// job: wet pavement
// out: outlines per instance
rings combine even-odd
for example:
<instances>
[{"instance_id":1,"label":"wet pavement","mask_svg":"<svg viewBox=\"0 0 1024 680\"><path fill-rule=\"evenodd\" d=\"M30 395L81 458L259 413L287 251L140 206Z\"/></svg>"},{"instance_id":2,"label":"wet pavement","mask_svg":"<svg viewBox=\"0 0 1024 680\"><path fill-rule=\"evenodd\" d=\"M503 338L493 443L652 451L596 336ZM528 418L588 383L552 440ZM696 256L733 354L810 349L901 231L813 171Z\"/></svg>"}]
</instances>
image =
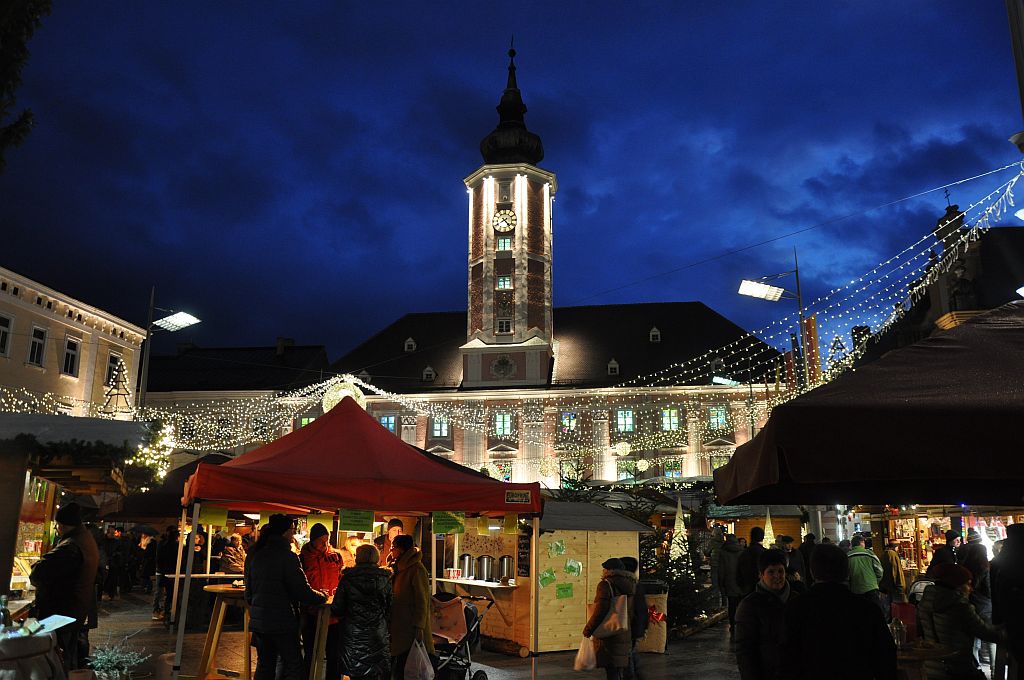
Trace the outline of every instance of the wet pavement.
<instances>
[{"instance_id":1,"label":"wet pavement","mask_svg":"<svg viewBox=\"0 0 1024 680\"><path fill-rule=\"evenodd\" d=\"M643 680L683 680L700 678L706 680L739 680L735 657L730 647L727 625L720 623L688 638L669 642L667 654L642 654L640 673ZM91 632L90 639L94 646L131 636L130 642L152 656L133 678L153 677L162 678L158 656L174 652L175 636L163 623L151 621L151 597L140 594L130 593L117 600L101 602L99 628ZM481 650L473 659L473 671L484 670L489 680L526 680L531 677L531 660ZM541 654L537 660L538 677L554 680L576 680L604 677L600 670L577 674L572 669L575 652ZM242 634L238 625L235 630L224 630L217 658L217 668L238 672L242 665ZM186 633L182 670L182 678L195 678L206 632Z\"/></svg>"}]
</instances>

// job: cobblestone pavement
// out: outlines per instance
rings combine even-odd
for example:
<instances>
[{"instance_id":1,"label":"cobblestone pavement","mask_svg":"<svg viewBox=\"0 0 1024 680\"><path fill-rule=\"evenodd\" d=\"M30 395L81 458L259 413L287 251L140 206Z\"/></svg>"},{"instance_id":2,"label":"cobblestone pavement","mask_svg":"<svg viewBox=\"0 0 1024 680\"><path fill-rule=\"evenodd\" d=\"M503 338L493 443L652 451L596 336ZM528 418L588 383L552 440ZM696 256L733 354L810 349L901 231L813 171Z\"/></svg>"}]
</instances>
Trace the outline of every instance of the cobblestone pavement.
<instances>
[{"instance_id":1,"label":"cobblestone pavement","mask_svg":"<svg viewBox=\"0 0 1024 680\"><path fill-rule=\"evenodd\" d=\"M739 680L726 625L719 624L686 639L670 642L666 655L642 654L640 659L642 680L684 680L700 678L704 680ZM130 636L133 644L144 648L151 658L135 677L159 677L159 656L173 652L176 638L162 623L151 621L150 597L133 593L114 601L101 602L99 628L91 632L90 639L94 646ZM489 680L528 680L531 676L531 660L482 651L473 658L473 670L485 670ZM603 678L603 672L575 673L572 669L575 652L542 654L537 660L538 676L548 680L579 680ZM235 630L225 630L217 657L217 667L237 671L242 666L242 635L238 625ZM205 636L203 632L186 633L182 675L194 678Z\"/></svg>"}]
</instances>

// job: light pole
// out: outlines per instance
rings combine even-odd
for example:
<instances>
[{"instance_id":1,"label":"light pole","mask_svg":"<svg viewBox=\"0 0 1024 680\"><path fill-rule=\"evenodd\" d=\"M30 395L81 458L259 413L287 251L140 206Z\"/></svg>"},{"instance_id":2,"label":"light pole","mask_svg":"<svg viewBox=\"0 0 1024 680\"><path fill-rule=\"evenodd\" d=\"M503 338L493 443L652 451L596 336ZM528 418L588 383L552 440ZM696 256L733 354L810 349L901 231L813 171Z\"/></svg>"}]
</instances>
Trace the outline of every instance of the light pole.
<instances>
[{"instance_id":1,"label":"light pole","mask_svg":"<svg viewBox=\"0 0 1024 680\"><path fill-rule=\"evenodd\" d=\"M144 407L148 383L149 366L151 354L151 341L154 327L174 332L199 323L200 319L185 312L179 312L155 307L155 285L151 289L148 311L145 342L143 350L143 359L139 394L137 404L139 411ZM154 314L157 310L170 313L169 315L153 321Z\"/></svg>"},{"instance_id":2,"label":"light pole","mask_svg":"<svg viewBox=\"0 0 1024 680\"><path fill-rule=\"evenodd\" d=\"M800 349L802 354L801 371L804 385L809 387L808 352L805 334L805 322L799 271L799 266L796 247L793 251L794 261L794 270L787 271L753 280L742 280L738 292L738 294L774 302L784 299L793 299L797 301L799 323L798 332L800 340ZM791 292L782 287L774 285L767 282L777 280L791 274L795 275L795 291Z\"/></svg>"}]
</instances>

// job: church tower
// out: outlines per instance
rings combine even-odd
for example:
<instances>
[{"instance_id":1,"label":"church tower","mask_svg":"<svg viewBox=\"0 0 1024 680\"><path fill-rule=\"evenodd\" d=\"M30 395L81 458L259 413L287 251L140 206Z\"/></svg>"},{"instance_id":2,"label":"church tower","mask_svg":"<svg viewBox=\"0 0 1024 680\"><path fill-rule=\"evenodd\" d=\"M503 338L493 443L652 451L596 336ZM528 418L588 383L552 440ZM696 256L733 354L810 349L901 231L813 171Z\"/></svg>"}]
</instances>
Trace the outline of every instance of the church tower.
<instances>
[{"instance_id":1,"label":"church tower","mask_svg":"<svg viewBox=\"0 0 1024 680\"><path fill-rule=\"evenodd\" d=\"M499 125L480 142L484 164L465 179L469 202L469 237L467 343L462 346L463 387L537 386L549 383L552 357L552 298L551 285L552 205L557 186L555 175L536 166L544 158L541 138L527 129L524 120L526 108L516 81L515 51L510 49L507 84L497 108Z\"/></svg>"}]
</instances>

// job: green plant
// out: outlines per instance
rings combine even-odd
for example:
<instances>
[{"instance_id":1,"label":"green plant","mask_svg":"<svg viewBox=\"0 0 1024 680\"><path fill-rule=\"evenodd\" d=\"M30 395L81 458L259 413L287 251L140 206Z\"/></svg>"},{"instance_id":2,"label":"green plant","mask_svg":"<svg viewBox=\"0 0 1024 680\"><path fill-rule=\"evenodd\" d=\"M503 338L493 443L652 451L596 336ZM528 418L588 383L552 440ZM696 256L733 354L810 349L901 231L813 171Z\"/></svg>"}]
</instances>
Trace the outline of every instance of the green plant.
<instances>
[{"instance_id":1,"label":"green plant","mask_svg":"<svg viewBox=\"0 0 1024 680\"><path fill-rule=\"evenodd\" d=\"M111 640L108 635L107 644L93 648L90 658L89 665L101 678L122 676L130 677L132 670L147 660L151 656L143 653L145 649L136 649L128 643L130 636L126 636L115 644L111 644Z\"/></svg>"}]
</instances>

